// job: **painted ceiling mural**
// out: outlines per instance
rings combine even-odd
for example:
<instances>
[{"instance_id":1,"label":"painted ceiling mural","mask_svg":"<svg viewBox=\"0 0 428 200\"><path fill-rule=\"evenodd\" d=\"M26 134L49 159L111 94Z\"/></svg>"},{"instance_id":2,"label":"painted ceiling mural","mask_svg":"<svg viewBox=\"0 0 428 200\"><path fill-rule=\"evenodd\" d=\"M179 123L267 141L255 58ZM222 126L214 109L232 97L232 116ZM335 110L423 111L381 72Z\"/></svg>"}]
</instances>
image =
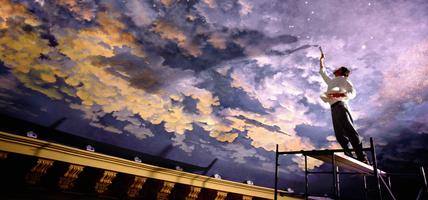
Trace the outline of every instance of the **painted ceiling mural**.
<instances>
[{"instance_id":1,"label":"painted ceiling mural","mask_svg":"<svg viewBox=\"0 0 428 200\"><path fill-rule=\"evenodd\" d=\"M0 112L43 125L48 125L63 117L68 119L57 128L63 131L157 156L167 147L172 147L163 157L200 166L208 166L213 159L218 159L208 174L220 173L224 179L237 181L252 180L257 185L272 186L273 182L275 144L279 144L280 151L337 147L332 128L329 106L322 102L318 95L327 88L318 73L319 45L325 50L327 67L330 72L339 66L346 65L353 71L350 77L357 91L357 96L350 104L360 133L368 143L368 137L375 137L384 160L410 160L419 155L415 152L427 149L428 116L428 2L423 0L407 1L365 1L203 0L79 0L0 0ZM285 188L301 178L297 174L302 172L302 157L283 157L281 173L291 178L280 182ZM312 160L309 166L314 167L323 164Z\"/></svg>"}]
</instances>

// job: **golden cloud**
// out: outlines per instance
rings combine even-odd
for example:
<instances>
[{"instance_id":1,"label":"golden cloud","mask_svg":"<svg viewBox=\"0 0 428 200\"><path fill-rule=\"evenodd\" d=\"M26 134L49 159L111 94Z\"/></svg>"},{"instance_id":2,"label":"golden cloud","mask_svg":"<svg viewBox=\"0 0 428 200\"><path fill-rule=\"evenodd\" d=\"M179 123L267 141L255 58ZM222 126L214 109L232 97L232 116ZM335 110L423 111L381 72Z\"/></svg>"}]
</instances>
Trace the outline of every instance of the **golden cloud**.
<instances>
[{"instance_id":1,"label":"golden cloud","mask_svg":"<svg viewBox=\"0 0 428 200\"><path fill-rule=\"evenodd\" d=\"M165 123L165 130L169 132L174 132L183 135L186 130L190 131L193 130L193 124L192 126L193 121L192 117L188 114L187 114L183 111L183 107L172 107L168 110L169 112L168 113L164 113L164 115L160 116Z\"/></svg>"},{"instance_id":2,"label":"golden cloud","mask_svg":"<svg viewBox=\"0 0 428 200\"><path fill-rule=\"evenodd\" d=\"M219 141L224 142L233 142L238 136L238 134L233 132L234 129L243 131L243 129L237 129L239 128L235 125L225 124L224 120L219 117L212 114L207 114L205 115L199 115L196 120L201 127L206 131L208 131L210 136L215 138Z\"/></svg>"},{"instance_id":3,"label":"golden cloud","mask_svg":"<svg viewBox=\"0 0 428 200\"><path fill-rule=\"evenodd\" d=\"M14 74L19 81L21 82L28 88L41 93L53 99L54 99L58 100L63 98L63 96L56 88L50 87L45 84L41 81L38 81L35 77L28 74L27 74L16 72Z\"/></svg>"},{"instance_id":4,"label":"golden cloud","mask_svg":"<svg viewBox=\"0 0 428 200\"><path fill-rule=\"evenodd\" d=\"M225 49L226 47L226 39L220 34L218 33L214 33L209 37L208 41L212 46L218 49Z\"/></svg>"},{"instance_id":5,"label":"golden cloud","mask_svg":"<svg viewBox=\"0 0 428 200\"><path fill-rule=\"evenodd\" d=\"M234 70L231 74L232 82L231 81L231 86L235 88L239 88L246 92L249 96L253 97L257 97L256 94L254 86L244 80L245 79L243 79L239 77L243 75L235 71Z\"/></svg>"},{"instance_id":6,"label":"golden cloud","mask_svg":"<svg viewBox=\"0 0 428 200\"><path fill-rule=\"evenodd\" d=\"M70 29L52 29L52 33L58 41L58 46L54 48L48 45L48 41L40 38L37 31L25 32L18 26L14 27L8 27L5 33L0 38L1 59L12 72L25 86L55 99L74 97L80 100L79 106L71 107L75 109L84 108L83 110L93 107L99 107L93 117L87 114L93 125L112 132L120 133L120 130L97 123L97 116L124 110L128 110L131 115L136 115L153 124L164 124L166 131L181 134L193 130L193 123L197 123L213 137L222 142L233 142L239 136L238 132L247 131L247 135L254 147L259 147L272 152L278 142L281 150L304 149L313 148L310 143L293 134L291 122L295 119L275 118L277 113L265 115L229 109L224 110L220 115L213 113L213 107L219 105L219 99L207 90L196 87L190 84L178 87L178 92L164 91L154 94L131 86L129 81L114 75L107 70L111 66L98 62L97 57L114 57L114 48L129 47L134 55L144 58L144 54L133 35L124 31L125 25L118 20L118 16L110 10L109 15L101 12L97 14L96 18L98 26L78 30ZM186 49L191 55L196 56L200 54L199 47L189 42L184 33L164 22L158 20L152 30L159 34L161 38L177 42L181 48ZM185 95L194 98L197 102L196 107L198 114L186 113L182 106L173 105L172 100L183 101ZM265 128L256 126L238 117L241 116L269 126L277 126L291 135L270 131ZM151 134L144 129L134 126L127 126L138 138L144 138ZM40 54L48 55L51 61L43 61L39 59ZM74 65L70 67L63 66L62 60L67 60ZM64 84L59 86L52 84L60 82L59 80L63 80ZM138 130L145 133L138 134Z\"/></svg>"},{"instance_id":7,"label":"golden cloud","mask_svg":"<svg viewBox=\"0 0 428 200\"><path fill-rule=\"evenodd\" d=\"M307 157L307 169L315 169L313 168L318 167L323 164L323 162L317 159L311 158L312 157ZM292 159L293 162L297 163L299 168L301 169L305 169L305 164L304 157L299 155L298 156L294 156Z\"/></svg>"},{"instance_id":8,"label":"golden cloud","mask_svg":"<svg viewBox=\"0 0 428 200\"><path fill-rule=\"evenodd\" d=\"M223 142L227 142L231 143L232 142L238 137L238 133L227 133L216 131L211 131L210 134L210 136L216 138L218 141Z\"/></svg>"},{"instance_id":9,"label":"golden cloud","mask_svg":"<svg viewBox=\"0 0 428 200\"><path fill-rule=\"evenodd\" d=\"M1 0L0 3L0 29L8 28L7 22L11 19L16 18L20 18L24 19L24 23L29 25L36 26L40 24L39 20L35 17L27 12L27 8L24 5L16 3L12 3L12 1L8 0Z\"/></svg>"},{"instance_id":10,"label":"golden cloud","mask_svg":"<svg viewBox=\"0 0 428 200\"><path fill-rule=\"evenodd\" d=\"M28 32L24 31L21 27L25 25L26 20L23 20L14 22L14 26L7 27L0 38L0 59L5 63L6 67L9 67L18 80L23 83L26 87L46 95L54 99L62 99L63 95L50 85L56 81L55 73L51 72L52 69L46 65L41 65L38 59L41 54L47 54L53 50L48 44L48 41L40 39L38 33L34 31ZM21 13L20 16L31 17L22 10L18 9ZM14 8L17 7L6 4L6 6ZM24 7L18 6L19 9Z\"/></svg>"},{"instance_id":11,"label":"golden cloud","mask_svg":"<svg viewBox=\"0 0 428 200\"><path fill-rule=\"evenodd\" d=\"M152 30L157 33L160 34L161 38L165 39L170 40L176 41L178 43L182 43L186 41L186 37L184 33L180 31L175 27L165 22L162 21L158 21L154 23L154 26Z\"/></svg>"},{"instance_id":12,"label":"golden cloud","mask_svg":"<svg viewBox=\"0 0 428 200\"><path fill-rule=\"evenodd\" d=\"M174 3L175 3L176 0L161 0L161 2L164 6L168 7L172 5Z\"/></svg>"},{"instance_id":13,"label":"golden cloud","mask_svg":"<svg viewBox=\"0 0 428 200\"><path fill-rule=\"evenodd\" d=\"M92 21L90 20L94 19L96 10L95 9L83 4L79 4L79 1L73 0L56 0L57 4L67 7L70 11L76 14L78 19L81 20Z\"/></svg>"},{"instance_id":14,"label":"golden cloud","mask_svg":"<svg viewBox=\"0 0 428 200\"><path fill-rule=\"evenodd\" d=\"M275 151L277 143L279 147L279 151L285 151L308 150L315 149L314 145L309 140L296 135L294 130L296 124L300 124L302 122L298 118L291 121L287 118L285 121L282 117L277 118L276 116L283 111L280 110L266 115L244 111L237 109L226 109L222 111L222 115L228 120L227 126L229 130L225 129L225 131L230 131L234 129L241 131L246 131L246 137L251 140L251 145L256 148L262 148L268 151ZM265 125L273 127L279 127L282 132L269 130L262 126L255 125L248 122L244 119L248 119L259 123ZM322 164L321 160L308 160L308 168L311 169ZM297 157L293 157L293 161L297 163L300 168L304 167L302 158ZM219 126L220 122L215 124L214 129Z\"/></svg>"},{"instance_id":15,"label":"golden cloud","mask_svg":"<svg viewBox=\"0 0 428 200\"><path fill-rule=\"evenodd\" d=\"M194 87L190 87L192 88L187 88L182 91L183 95L190 96L198 101L196 107L198 110L202 115L211 114L212 112L212 106L216 106L220 105L218 97L214 97L211 92L207 90Z\"/></svg>"},{"instance_id":16,"label":"golden cloud","mask_svg":"<svg viewBox=\"0 0 428 200\"><path fill-rule=\"evenodd\" d=\"M170 40L175 41L178 45L179 47L184 49L191 55L195 57L196 57L202 54L202 52L197 44L195 44L187 38L185 34L177 28L164 21L155 21L153 29L151 30L160 35L162 39Z\"/></svg>"}]
</instances>

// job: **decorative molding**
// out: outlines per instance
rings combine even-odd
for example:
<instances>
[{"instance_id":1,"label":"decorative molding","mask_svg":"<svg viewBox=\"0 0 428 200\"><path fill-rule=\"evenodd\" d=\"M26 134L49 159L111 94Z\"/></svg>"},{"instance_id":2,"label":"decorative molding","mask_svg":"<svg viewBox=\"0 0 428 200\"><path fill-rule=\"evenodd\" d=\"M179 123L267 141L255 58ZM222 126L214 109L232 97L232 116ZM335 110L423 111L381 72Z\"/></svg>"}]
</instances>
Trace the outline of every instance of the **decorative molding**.
<instances>
[{"instance_id":1,"label":"decorative molding","mask_svg":"<svg viewBox=\"0 0 428 200\"><path fill-rule=\"evenodd\" d=\"M95 191L100 194L103 194L106 190L107 192L108 186L112 184L112 180L116 177L117 173L118 172L109 171L105 170L102 176L98 181L95 186Z\"/></svg>"},{"instance_id":2,"label":"decorative molding","mask_svg":"<svg viewBox=\"0 0 428 200\"><path fill-rule=\"evenodd\" d=\"M175 183L171 182L164 181L162 185L162 186L157 194L157 200L166 200L170 199L168 197L175 185Z\"/></svg>"},{"instance_id":3,"label":"decorative molding","mask_svg":"<svg viewBox=\"0 0 428 200\"><path fill-rule=\"evenodd\" d=\"M251 196L245 196L245 195L241 198L244 200L252 200L253 197Z\"/></svg>"},{"instance_id":4,"label":"decorative molding","mask_svg":"<svg viewBox=\"0 0 428 200\"><path fill-rule=\"evenodd\" d=\"M185 200L196 200L198 198L200 191L201 193L202 188L193 186L189 186L189 192L187 196L186 195Z\"/></svg>"},{"instance_id":5,"label":"decorative molding","mask_svg":"<svg viewBox=\"0 0 428 200\"><path fill-rule=\"evenodd\" d=\"M64 190L66 190L70 189L74 186L74 182L78 177L79 174L83 171L84 167L84 166L70 164L68 169L66 173L61 177L60 178L59 183L59 187Z\"/></svg>"},{"instance_id":6,"label":"decorative molding","mask_svg":"<svg viewBox=\"0 0 428 200\"><path fill-rule=\"evenodd\" d=\"M225 200L228 194L227 192L219 191L217 191L216 196L214 200Z\"/></svg>"},{"instance_id":7,"label":"decorative molding","mask_svg":"<svg viewBox=\"0 0 428 200\"><path fill-rule=\"evenodd\" d=\"M8 154L7 152L0 151L0 160L3 160L7 158Z\"/></svg>"},{"instance_id":8,"label":"decorative molding","mask_svg":"<svg viewBox=\"0 0 428 200\"><path fill-rule=\"evenodd\" d=\"M133 198L137 196L138 196L139 193L147 179L148 178L143 177L135 176L134 181L129 188L127 193L128 197Z\"/></svg>"},{"instance_id":9,"label":"decorative molding","mask_svg":"<svg viewBox=\"0 0 428 200\"><path fill-rule=\"evenodd\" d=\"M37 184L40 180L42 176L46 174L49 168L53 165L54 161L45 159L38 158L36 165L34 166L26 176L25 179L28 184Z\"/></svg>"},{"instance_id":10,"label":"decorative molding","mask_svg":"<svg viewBox=\"0 0 428 200\"><path fill-rule=\"evenodd\" d=\"M273 199L274 193L274 189L270 188L236 182L225 180L221 180L210 177L187 172L164 168L137 162L95 152L91 152L67 146L36 139L21 136L0 131L0 151L38 157L87 167L91 167L123 173L165 181L174 182L181 184L211 189L219 191L223 191L231 193L248 195L254 197L268 199ZM280 197L283 199L302 199L302 197L287 196Z\"/></svg>"}]
</instances>

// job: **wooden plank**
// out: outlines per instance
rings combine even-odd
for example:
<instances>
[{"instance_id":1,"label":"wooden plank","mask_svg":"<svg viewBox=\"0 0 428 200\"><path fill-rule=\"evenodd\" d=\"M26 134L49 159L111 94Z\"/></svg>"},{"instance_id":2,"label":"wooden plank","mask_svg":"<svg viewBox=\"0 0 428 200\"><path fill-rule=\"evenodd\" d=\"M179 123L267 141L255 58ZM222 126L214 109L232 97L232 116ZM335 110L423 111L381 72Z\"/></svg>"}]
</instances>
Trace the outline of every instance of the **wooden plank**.
<instances>
[{"instance_id":1,"label":"wooden plank","mask_svg":"<svg viewBox=\"0 0 428 200\"><path fill-rule=\"evenodd\" d=\"M333 153L336 164L336 166L338 166L344 169L351 170L349 171L370 175L374 173L374 171L373 166L371 166L367 164L350 157L345 155L342 153ZM308 154L308 156L312 157L319 160L329 163L333 162L332 161L332 158L331 154ZM386 175L386 172L383 171L378 169L378 173L381 175Z\"/></svg>"}]
</instances>

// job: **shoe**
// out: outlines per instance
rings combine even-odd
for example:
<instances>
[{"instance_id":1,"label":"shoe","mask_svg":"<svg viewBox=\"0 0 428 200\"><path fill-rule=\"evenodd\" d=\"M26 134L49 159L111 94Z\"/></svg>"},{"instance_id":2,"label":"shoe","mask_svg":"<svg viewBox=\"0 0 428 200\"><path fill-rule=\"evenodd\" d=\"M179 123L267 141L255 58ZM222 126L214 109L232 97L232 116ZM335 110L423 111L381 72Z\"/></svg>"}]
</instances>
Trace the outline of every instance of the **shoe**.
<instances>
[{"instance_id":1,"label":"shoe","mask_svg":"<svg viewBox=\"0 0 428 200\"><path fill-rule=\"evenodd\" d=\"M344 154L349 157L354 158L353 154L351 153L353 152L349 152L345 151Z\"/></svg>"},{"instance_id":2,"label":"shoe","mask_svg":"<svg viewBox=\"0 0 428 200\"><path fill-rule=\"evenodd\" d=\"M364 159L357 159L360 161L368 165L371 165L367 158L362 158Z\"/></svg>"}]
</instances>

